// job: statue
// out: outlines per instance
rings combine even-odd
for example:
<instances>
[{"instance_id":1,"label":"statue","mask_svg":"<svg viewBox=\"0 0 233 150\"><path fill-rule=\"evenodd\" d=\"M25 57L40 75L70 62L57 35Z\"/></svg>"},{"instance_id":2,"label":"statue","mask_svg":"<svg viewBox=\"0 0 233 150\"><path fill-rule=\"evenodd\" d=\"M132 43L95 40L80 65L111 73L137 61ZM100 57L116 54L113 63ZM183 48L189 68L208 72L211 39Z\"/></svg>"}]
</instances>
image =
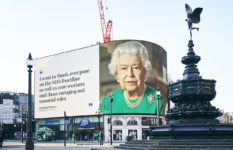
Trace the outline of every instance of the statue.
<instances>
[{"instance_id":1,"label":"statue","mask_svg":"<svg viewBox=\"0 0 233 150\"><path fill-rule=\"evenodd\" d=\"M193 139L202 139L200 138L211 139L218 138L233 139L233 125L225 124L221 124L217 118L222 115L218 108L212 106L211 101L215 98L216 94L215 86L216 82L215 80L203 79L200 75L197 65L200 60L201 60L200 56L196 55L193 48L194 46L192 38L192 29L200 29L196 27L192 27L194 22L196 24L200 22L200 15L203 9L204 8L197 8L192 11L191 7L187 4L185 4L187 15L187 19L188 27L190 31L190 39L188 43L188 52L186 56L182 57L181 61L185 66L183 75L183 79L168 85L168 99L174 103L174 107L168 109L166 116L167 121L165 126L150 126L151 130L152 138L165 138L163 139L172 138L179 138L184 139L188 138Z\"/></svg>"},{"instance_id":2,"label":"statue","mask_svg":"<svg viewBox=\"0 0 233 150\"><path fill-rule=\"evenodd\" d=\"M192 11L191 7L187 4L185 4L186 11L187 15L187 19L184 21L187 21L189 30L190 30L190 40L192 40L192 30L195 29L198 31L199 31L199 28L195 27L192 26L193 23L198 24L200 21L200 15L203 9L204 8L197 8L193 10L195 11Z\"/></svg>"},{"instance_id":3,"label":"statue","mask_svg":"<svg viewBox=\"0 0 233 150\"><path fill-rule=\"evenodd\" d=\"M196 55L193 49L194 46L192 38L192 29L200 29L191 25L194 23L200 23L200 15L202 11L202 8L196 8L193 12L189 5L185 4L188 19L186 19L190 32L190 38L188 45L188 52L186 56L182 57L182 63L186 65L183 75L183 79L176 82L169 83L168 87L168 106L171 101L174 103L174 107L170 109L169 105L168 110L165 116L167 120L165 125L160 126L154 125L150 126L151 131L147 132L151 139L158 139L156 140L149 140L148 142L144 140L140 142L139 141L132 143L127 145L132 147L132 144L136 147L136 144L139 143L140 148L151 149L178 149L182 150L191 149L196 149L200 150L205 149L232 149L233 139L233 124L225 124L221 123L217 118L223 114L214 106L212 106L210 102L213 100L216 94L215 87L216 81L214 80L204 79L200 76L200 72L198 71L197 64L200 60L200 56ZM124 149L126 148L124 145Z\"/></svg>"}]
</instances>

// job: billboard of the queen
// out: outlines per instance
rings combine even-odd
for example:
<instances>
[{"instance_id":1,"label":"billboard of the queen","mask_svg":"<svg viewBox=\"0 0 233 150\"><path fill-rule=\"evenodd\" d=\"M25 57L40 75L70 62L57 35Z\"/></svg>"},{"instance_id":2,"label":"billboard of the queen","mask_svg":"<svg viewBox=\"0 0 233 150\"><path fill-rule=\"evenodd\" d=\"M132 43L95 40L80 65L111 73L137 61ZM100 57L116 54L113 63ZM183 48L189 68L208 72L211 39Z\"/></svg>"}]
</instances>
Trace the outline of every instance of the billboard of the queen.
<instances>
[{"instance_id":1,"label":"billboard of the queen","mask_svg":"<svg viewBox=\"0 0 233 150\"><path fill-rule=\"evenodd\" d=\"M56 54L35 59L35 84L34 82L35 88L35 118L44 118L63 117L65 112L68 117L73 116L89 116L96 115L96 112L100 109L103 114L110 114L110 104L112 104L112 114L156 114L157 110L156 102L157 102L156 90L159 89L161 91L162 95L159 102L159 111L161 115L163 115L167 101L167 90L166 86L167 74L167 66L166 51L161 47L151 42L135 40L120 40L106 43L102 43L78 49L71 50ZM110 96L112 99L112 103L110 103Z\"/></svg>"},{"instance_id":2,"label":"billboard of the queen","mask_svg":"<svg viewBox=\"0 0 233 150\"><path fill-rule=\"evenodd\" d=\"M111 108L112 114L156 114L157 110L157 97L156 90L159 89L162 94L159 99L159 112L162 116L164 114L164 110L167 102L167 90L166 86L167 78L167 66L166 53L163 48L155 44L148 42L144 41L130 40L114 41L109 43L105 43L100 46L100 81L101 89L100 87L101 103L100 101L101 112L104 114L109 114Z\"/></svg>"}]
</instances>

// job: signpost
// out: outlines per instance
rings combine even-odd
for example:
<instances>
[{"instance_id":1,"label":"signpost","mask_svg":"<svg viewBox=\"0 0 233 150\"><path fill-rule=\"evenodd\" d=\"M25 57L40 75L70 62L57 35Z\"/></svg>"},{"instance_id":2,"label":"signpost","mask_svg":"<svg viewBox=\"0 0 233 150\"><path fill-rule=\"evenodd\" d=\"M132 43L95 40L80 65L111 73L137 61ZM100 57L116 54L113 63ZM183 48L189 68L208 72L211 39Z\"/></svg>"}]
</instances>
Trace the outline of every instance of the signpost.
<instances>
[{"instance_id":1,"label":"signpost","mask_svg":"<svg viewBox=\"0 0 233 150\"><path fill-rule=\"evenodd\" d=\"M66 141L67 135L66 130L66 126L69 122L69 120L67 120L66 111L64 111L64 147L66 147Z\"/></svg>"}]
</instances>

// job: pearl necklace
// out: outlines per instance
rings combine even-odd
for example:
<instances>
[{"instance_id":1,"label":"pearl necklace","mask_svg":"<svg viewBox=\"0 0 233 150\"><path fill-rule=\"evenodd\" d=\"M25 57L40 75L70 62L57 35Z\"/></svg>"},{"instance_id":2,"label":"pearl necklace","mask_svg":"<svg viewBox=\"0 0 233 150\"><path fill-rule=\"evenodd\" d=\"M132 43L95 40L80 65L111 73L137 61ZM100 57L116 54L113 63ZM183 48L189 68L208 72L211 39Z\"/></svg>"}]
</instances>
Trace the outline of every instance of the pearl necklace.
<instances>
[{"instance_id":1,"label":"pearl necklace","mask_svg":"<svg viewBox=\"0 0 233 150\"><path fill-rule=\"evenodd\" d=\"M129 99L128 100L127 96L124 96L125 101L127 105L131 108L135 108L139 106L142 101L142 100L144 96L145 91L144 91L142 96L139 97L136 103L131 103Z\"/></svg>"}]
</instances>

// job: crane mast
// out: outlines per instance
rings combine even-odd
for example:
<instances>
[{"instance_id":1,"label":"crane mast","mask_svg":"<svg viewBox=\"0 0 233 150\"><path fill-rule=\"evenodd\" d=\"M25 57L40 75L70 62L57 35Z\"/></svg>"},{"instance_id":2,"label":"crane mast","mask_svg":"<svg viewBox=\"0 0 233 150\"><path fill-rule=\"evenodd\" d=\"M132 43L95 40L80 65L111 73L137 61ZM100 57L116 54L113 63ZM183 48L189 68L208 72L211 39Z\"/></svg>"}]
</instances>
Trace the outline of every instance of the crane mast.
<instances>
[{"instance_id":1,"label":"crane mast","mask_svg":"<svg viewBox=\"0 0 233 150\"><path fill-rule=\"evenodd\" d=\"M102 29L103 41L105 43L110 41L111 39L111 33L112 25L112 21L110 20L107 22L107 26L105 20L104 11L103 7L102 0L98 0L98 4L100 16L101 28Z\"/></svg>"}]
</instances>

